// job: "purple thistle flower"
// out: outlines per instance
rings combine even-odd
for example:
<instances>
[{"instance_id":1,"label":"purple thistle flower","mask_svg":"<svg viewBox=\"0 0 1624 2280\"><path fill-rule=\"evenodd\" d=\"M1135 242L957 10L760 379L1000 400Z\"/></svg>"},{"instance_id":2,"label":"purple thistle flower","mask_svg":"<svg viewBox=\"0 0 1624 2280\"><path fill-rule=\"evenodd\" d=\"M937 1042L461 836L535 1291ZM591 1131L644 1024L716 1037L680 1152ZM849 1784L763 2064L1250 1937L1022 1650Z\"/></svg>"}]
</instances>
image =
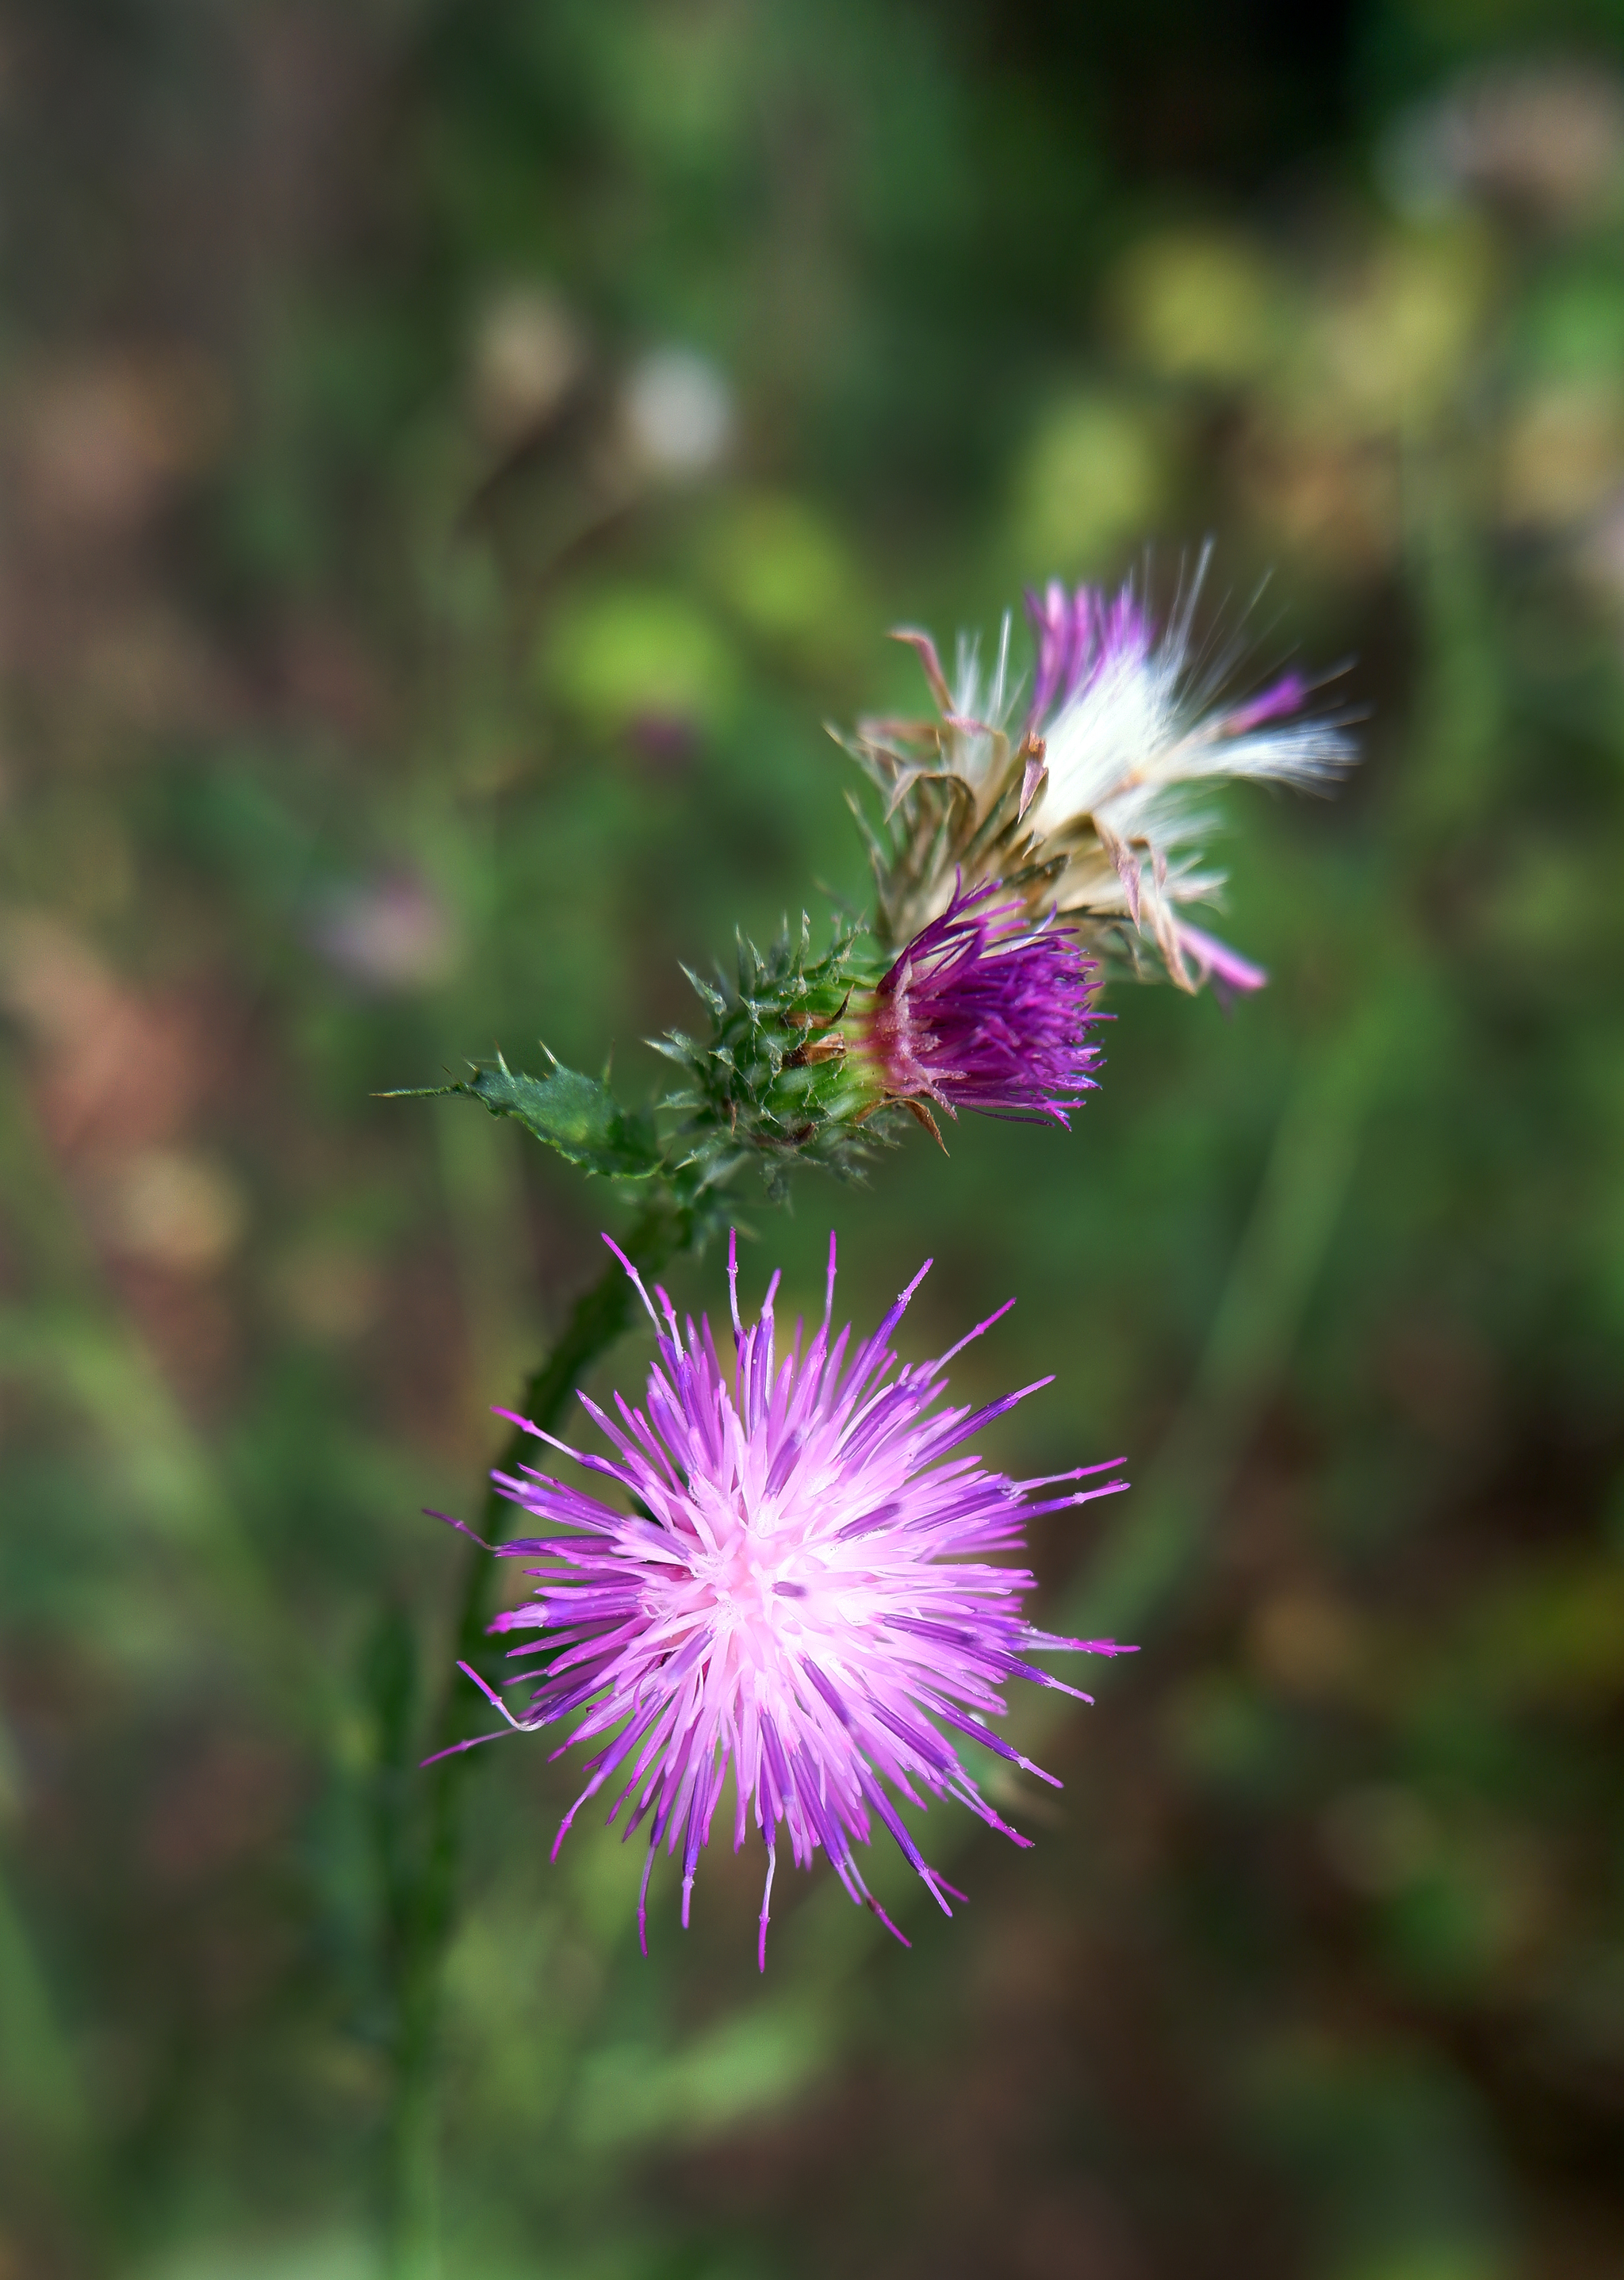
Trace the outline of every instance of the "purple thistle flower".
<instances>
[{"instance_id":1,"label":"purple thistle flower","mask_svg":"<svg viewBox=\"0 0 1624 2280\"><path fill-rule=\"evenodd\" d=\"M1100 1051L1085 1032L1103 1017L1089 1009L1096 966L1051 921L1034 925L1019 900L1000 899L994 882L966 892L958 885L948 908L914 936L858 1013L858 1051L871 1060L887 1098L932 1102L956 1116L959 1108L1054 1121L1065 1128L1083 1091L1094 1088Z\"/></svg>"},{"instance_id":2,"label":"purple thistle flower","mask_svg":"<svg viewBox=\"0 0 1624 2280\"><path fill-rule=\"evenodd\" d=\"M912 1805L950 1796L1024 1846L974 1783L951 1737L960 1735L1058 1787L985 1722L1004 1710L1000 1689L1013 1676L1090 1699L1030 1661L1035 1652L1128 1652L1112 1641L1055 1637L1034 1628L1019 1610L1034 1577L985 1556L1021 1547L1025 1519L1119 1490L1120 1479L1030 1502L1035 1491L1114 1470L1119 1462L1014 1482L955 1451L1049 1377L976 1411L941 1406L945 1365L1008 1306L936 1360L899 1367L888 1344L929 1262L866 1341L831 1333L835 1267L831 1238L824 1321L807 1344L799 1323L789 1352L776 1352L773 1275L758 1321L747 1329L738 1315L736 1243L727 1264L737 1360L725 1373L707 1320L683 1331L663 1290L661 1321L630 1262L622 1260L656 1326L658 1351L643 1410L617 1397L618 1423L582 1394L613 1455L580 1454L532 1425L526 1429L627 1493L628 1513L531 1468L494 1476L504 1495L567 1532L503 1544L501 1555L534 1560L535 1600L497 1617L492 1629L544 1633L512 1653L550 1657L522 1713L483 1689L513 1729L531 1731L581 1713L569 1740L597 1742L583 1791L560 1825L554 1856L582 1803L619 1780L609 1822L627 1809L626 1836L652 1815L637 1920L645 1953L648 1877L659 1845L681 1860L683 1925L698 1863L732 1769L735 1852L753 1819L767 1845L758 1959L762 1967L780 1833L803 1868L822 1846L848 1893L891 1925L865 1884L852 1850L882 1823L946 1914L957 1893L923 1859L884 1783Z\"/></svg>"}]
</instances>

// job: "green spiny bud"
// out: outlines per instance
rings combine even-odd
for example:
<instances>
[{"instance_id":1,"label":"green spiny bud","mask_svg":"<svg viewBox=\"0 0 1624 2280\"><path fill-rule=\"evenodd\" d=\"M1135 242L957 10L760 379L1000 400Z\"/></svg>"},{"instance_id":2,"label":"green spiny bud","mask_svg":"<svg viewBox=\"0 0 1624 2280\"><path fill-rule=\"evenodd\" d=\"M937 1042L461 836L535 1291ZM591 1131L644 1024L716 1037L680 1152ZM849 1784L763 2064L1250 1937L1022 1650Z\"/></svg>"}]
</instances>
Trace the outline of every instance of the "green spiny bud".
<instances>
[{"instance_id":1,"label":"green spiny bud","mask_svg":"<svg viewBox=\"0 0 1624 2280\"><path fill-rule=\"evenodd\" d=\"M678 1160L706 1186L720 1185L752 1158L762 1166L770 1191L779 1192L794 1161L817 1162L843 1176L856 1175L875 1144L892 1144L898 1134L871 1057L850 1051L848 1016L855 997L870 998L888 963L874 945L854 930L841 930L822 957L812 956L810 921L804 913L798 936L786 928L765 953L742 936L738 939L736 979L715 987L690 973L688 978L711 1015L710 1035L701 1041L679 1031L651 1043L683 1072L685 1082L660 1105L681 1115Z\"/></svg>"}]
</instances>

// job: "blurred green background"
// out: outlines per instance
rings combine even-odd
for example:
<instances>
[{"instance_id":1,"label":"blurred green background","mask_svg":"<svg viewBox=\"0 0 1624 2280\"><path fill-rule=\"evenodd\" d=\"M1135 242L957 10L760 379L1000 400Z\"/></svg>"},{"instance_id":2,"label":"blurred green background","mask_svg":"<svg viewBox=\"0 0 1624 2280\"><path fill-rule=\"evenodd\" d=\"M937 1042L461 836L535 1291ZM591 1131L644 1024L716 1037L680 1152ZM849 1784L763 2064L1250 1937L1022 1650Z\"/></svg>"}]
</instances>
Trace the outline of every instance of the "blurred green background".
<instances>
[{"instance_id":1,"label":"blurred green background","mask_svg":"<svg viewBox=\"0 0 1624 2280\"><path fill-rule=\"evenodd\" d=\"M381 2090L380 1646L403 1618L436 1678L445 1656L458 1547L423 1505L470 1512L508 1399L624 1221L517 1131L459 1102L385 1101L542 1036L636 1091L659 1080L642 1040L693 1002L675 968L862 885L848 765L820 723L913 702L897 620L991 628L1024 582L1112 575L1214 534L1215 602L1274 572L1254 623L1267 656L1355 660L1348 702L1367 710L1366 760L1333 804L1235 795L1224 931L1275 977L1228 1021L1210 999L1116 989L1104 1089L1070 1136L964 1122L880 1164L866 1190L802 1182L791 1217L743 1202L749 1276L812 1290L832 1222L859 1319L936 1264L909 1324L915 1355L1016 1291L1021 1305L955 1382L981 1396L1051 1368L1058 1383L987 1437L1023 1471L1129 1452L1135 1493L1044 1524L1035 1546L1051 1614L1120 1625L1144 1651L1042 1737L1064 1797L1012 1796L1038 1848L929 1831L974 1903L951 1924L877 1861L912 1953L879 1937L823 1873L780 1882L768 1971L753 1961L760 1855L718 1845L687 1937L656 1875L649 1958L633 1922L638 1860L585 1824L546 1852L572 1779L539 1741L481 1752L473 1792L468 1908L450 1963L445 2270L451 2280L1608 2280L1624 2270L1624 21L1612 0L34 0L0 27L0 2280L364 2280ZM682 1268L681 1295L714 1306L715 1257Z\"/></svg>"}]
</instances>

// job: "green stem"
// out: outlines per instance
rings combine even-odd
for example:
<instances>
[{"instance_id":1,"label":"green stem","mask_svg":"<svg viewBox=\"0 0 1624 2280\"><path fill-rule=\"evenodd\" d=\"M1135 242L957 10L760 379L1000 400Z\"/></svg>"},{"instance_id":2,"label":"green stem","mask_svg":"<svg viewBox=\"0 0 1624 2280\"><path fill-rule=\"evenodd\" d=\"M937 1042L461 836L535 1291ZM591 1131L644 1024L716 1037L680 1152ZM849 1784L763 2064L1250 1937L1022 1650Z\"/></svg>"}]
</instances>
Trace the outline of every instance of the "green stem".
<instances>
[{"instance_id":1,"label":"green stem","mask_svg":"<svg viewBox=\"0 0 1624 2280\"><path fill-rule=\"evenodd\" d=\"M476 1752L464 1750L441 1758L423 1774L414 1804L420 1835L392 1876L386 1862L389 1964L393 1999L392 2082L383 2157L383 2223L387 2280L437 2280L439 2222L437 2067L444 1964L458 1902L465 1776ZM628 1327L636 1297L620 1261L612 1261L599 1280L578 1299L560 1339L524 1389L518 1412L545 1430L556 1429L574 1387ZM691 1214L663 1198L650 1202L622 1247L639 1272L654 1272L693 1240ZM496 1563L472 1545L463 1573L453 1661L476 1661L495 1608ZM489 1711L475 1690L453 1668L430 1729L427 1753L453 1750L488 1720ZM481 1531L493 1543L503 1534L510 1504L491 1486L483 1498ZM515 1428L495 1467L510 1473L526 1459L529 1437Z\"/></svg>"}]
</instances>

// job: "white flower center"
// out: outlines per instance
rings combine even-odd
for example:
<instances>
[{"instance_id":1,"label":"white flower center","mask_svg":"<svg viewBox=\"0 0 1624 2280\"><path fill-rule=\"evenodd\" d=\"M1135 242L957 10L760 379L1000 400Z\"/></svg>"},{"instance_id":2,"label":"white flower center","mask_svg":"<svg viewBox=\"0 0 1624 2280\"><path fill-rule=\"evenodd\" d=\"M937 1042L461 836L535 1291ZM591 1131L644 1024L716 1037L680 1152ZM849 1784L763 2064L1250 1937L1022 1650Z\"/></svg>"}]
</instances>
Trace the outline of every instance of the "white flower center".
<instances>
[{"instance_id":1,"label":"white flower center","mask_svg":"<svg viewBox=\"0 0 1624 2280\"><path fill-rule=\"evenodd\" d=\"M803 1545L790 1537L763 1531L746 1521L718 1552L693 1561L692 1573L712 1599L712 1620L719 1629L777 1633L790 1606L807 1596L807 1566Z\"/></svg>"}]
</instances>

